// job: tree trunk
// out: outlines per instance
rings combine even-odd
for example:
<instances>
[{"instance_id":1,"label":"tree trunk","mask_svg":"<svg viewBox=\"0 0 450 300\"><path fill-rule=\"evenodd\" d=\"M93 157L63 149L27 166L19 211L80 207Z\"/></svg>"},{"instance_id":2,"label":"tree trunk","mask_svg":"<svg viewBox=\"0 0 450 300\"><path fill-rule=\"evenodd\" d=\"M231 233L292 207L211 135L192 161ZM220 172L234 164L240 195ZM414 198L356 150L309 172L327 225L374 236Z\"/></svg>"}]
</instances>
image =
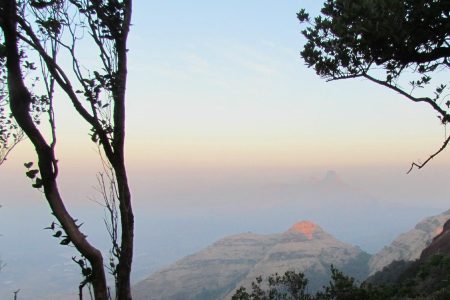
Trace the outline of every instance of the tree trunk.
<instances>
[{"instance_id":1,"label":"tree trunk","mask_svg":"<svg viewBox=\"0 0 450 300\"><path fill-rule=\"evenodd\" d=\"M106 300L108 295L102 255L100 251L94 247L86 240L86 236L80 231L74 220L67 211L61 198L56 180L57 174L57 161L54 154L53 148L49 146L39 130L35 125L30 114L31 96L24 83L20 65L20 61L19 50L17 44L17 20L16 15L17 5L15 0L3 0L2 6L3 14L2 19L0 23L5 36L6 56L7 60L6 64L8 72L8 85L11 111L18 124L23 130L34 146L38 157L38 165L43 184L44 193L48 203L53 213L63 228L68 237L77 249L90 263L92 268L91 281L93 286L95 299L102 300Z\"/></svg>"},{"instance_id":2,"label":"tree trunk","mask_svg":"<svg viewBox=\"0 0 450 300\"><path fill-rule=\"evenodd\" d=\"M122 230L120 259L117 268L116 298L122 300L128 300L132 299L130 277L133 254L134 224L134 218L131 203L131 197L124 165L122 165L116 173L119 191L120 203L120 210Z\"/></svg>"}]
</instances>

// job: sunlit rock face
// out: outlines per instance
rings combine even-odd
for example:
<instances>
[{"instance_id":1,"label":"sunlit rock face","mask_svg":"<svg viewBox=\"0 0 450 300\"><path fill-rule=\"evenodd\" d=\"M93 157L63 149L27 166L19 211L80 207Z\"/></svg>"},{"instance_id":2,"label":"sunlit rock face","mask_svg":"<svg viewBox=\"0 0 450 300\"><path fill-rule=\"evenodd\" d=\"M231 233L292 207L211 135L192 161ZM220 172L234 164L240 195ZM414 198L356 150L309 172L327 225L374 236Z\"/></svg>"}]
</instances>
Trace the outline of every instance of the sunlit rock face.
<instances>
[{"instance_id":1,"label":"sunlit rock face","mask_svg":"<svg viewBox=\"0 0 450 300\"><path fill-rule=\"evenodd\" d=\"M444 227L443 229L443 226L438 226L440 227L436 228L435 233L436 236L440 235L443 231Z\"/></svg>"},{"instance_id":2,"label":"sunlit rock face","mask_svg":"<svg viewBox=\"0 0 450 300\"><path fill-rule=\"evenodd\" d=\"M446 221L450 219L450 210L449 210L439 215L430 217L423 220L416 225L414 229L400 235L388 246L385 247L370 259L369 265L370 275L382 270L382 269L394 261L404 260L405 261L410 261L418 259L421 255L422 251L429 245L435 237L443 232L443 227Z\"/></svg>"},{"instance_id":3,"label":"sunlit rock face","mask_svg":"<svg viewBox=\"0 0 450 300\"><path fill-rule=\"evenodd\" d=\"M439 227L437 231L437 235L433 238L432 242L422 251L420 258L423 261L425 261L432 256L438 254L450 254L450 220L447 220L445 224L441 227Z\"/></svg>"},{"instance_id":4,"label":"sunlit rock face","mask_svg":"<svg viewBox=\"0 0 450 300\"><path fill-rule=\"evenodd\" d=\"M263 235L248 233L231 236L220 240L204 250L182 259L171 266L152 275L133 288L134 299L230 299L236 288L243 286L250 287L253 280L258 276L267 276L274 273L283 273L288 270L292 270L304 272L310 280L309 291L317 290L328 283L331 264L348 274L362 280L367 274L367 263L369 259L369 255L358 248L339 241L311 221L303 221L295 224L287 231L279 234Z\"/></svg>"},{"instance_id":5,"label":"sunlit rock face","mask_svg":"<svg viewBox=\"0 0 450 300\"><path fill-rule=\"evenodd\" d=\"M289 231L300 233L304 234L309 240L312 240L313 238L313 234L317 227L317 225L312 222L308 221L303 221L295 224L291 227Z\"/></svg>"}]
</instances>

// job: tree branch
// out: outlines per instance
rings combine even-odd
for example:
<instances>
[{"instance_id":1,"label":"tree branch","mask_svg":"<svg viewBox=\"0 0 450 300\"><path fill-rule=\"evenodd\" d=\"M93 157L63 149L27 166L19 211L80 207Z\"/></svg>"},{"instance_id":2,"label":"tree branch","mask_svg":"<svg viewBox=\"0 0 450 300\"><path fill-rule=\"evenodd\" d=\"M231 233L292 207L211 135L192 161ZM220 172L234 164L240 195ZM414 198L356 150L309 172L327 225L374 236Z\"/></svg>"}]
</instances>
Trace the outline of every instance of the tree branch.
<instances>
[{"instance_id":1,"label":"tree branch","mask_svg":"<svg viewBox=\"0 0 450 300\"><path fill-rule=\"evenodd\" d=\"M371 81L383 86L388 87L388 88L393 90L405 97L414 102L424 102L428 104L436 111L442 116L441 122L444 124L450 121L450 115L445 111L435 102L430 98L428 97L415 97L399 88L386 82L375 78L366 73L361 75L363 77L370 80Z\"/></svg>"},{"instance_id":2,"label":"tree branch","mask_svg":"<svg viewBox=\"0 0 450 300\"><path fill-rule=\"evenodd\" d=\"M20 131L17 133L18 135L16 139L15 138L11 146L7 146L6 148L1 148L0 151L0 166L6 161L8 156L15 147L23 140L24 136L22 131Z\"/></svg>"},{"instance_id":3,"label":"tree branch","mask_svg":"<svg viewBox=\"0 0 450 300\"><path fill-rule=\"evenodd\" d=\"M61 87L66 93L77 111L96 131L99 135L100 140L104 148L106 156L112 159L114 155L113 150L110 146L108 138L106 133L98 120L87 111L81 103L72 87L70 81L65 73L53 59L47 53L32 29L22 18L18 18L18 22L25 31L31 40L30 46L32 46L39 54L43 59L52 75ZM27 42L28 38L23 40ZM22 35L18 36L22 39Z\"/></svg>"},{"instance_id":4,"label":"tree branch","mask_svg":"<svg viewBox=\"0 0 450 300\"><path fill-rule=\"evenodd\" d=\"M448 137L447 137L442 146L433 154L426 160L422 163L412 163L410 168L407 172L408 175L412 170L415 166L416 167L419 169L423 168L426 164L430 161L445 149L450 141L450 136Z\"/></svg>"}]
</instances>

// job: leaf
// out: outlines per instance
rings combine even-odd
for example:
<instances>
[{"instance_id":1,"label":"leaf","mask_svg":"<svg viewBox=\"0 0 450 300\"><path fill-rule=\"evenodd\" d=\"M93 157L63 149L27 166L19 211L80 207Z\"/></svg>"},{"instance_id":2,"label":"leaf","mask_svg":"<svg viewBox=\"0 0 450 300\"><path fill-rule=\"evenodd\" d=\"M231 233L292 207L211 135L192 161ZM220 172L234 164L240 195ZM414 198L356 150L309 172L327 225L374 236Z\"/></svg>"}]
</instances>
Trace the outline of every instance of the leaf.
<instances>
[{"instance_id":1,"label":"leaf","mask_svg":"<svg viewBox=\"0 0 450 300\"><path fill-rule=\"evenodd\" d=\"M99 80L101 77L101 75L96 71L93 72L93 73L96 79Z\"/></svg>"},{"instance_id":2,"label":"leaf","mask_svg":"<svg viewBox=\"0 0 450 300\"><path fill-rule=\"evenodd\" d=\"M89 268L86 268L82 269L82 275L84 276L88 276L92 273L92 269L88 267Z\"/></svg>"},{"instance_id":3,"label":"leaf","mask_svg":"<svg viewBox=\"0 0 450 300\"><path fill-rule=\"evenodd\" d=\"M95 143L99 142L98 141L98 135L95 131L91 136L91 140Z\"/></svg>"},{"instance_id":4,"label":"leaf","mask_svg":"<svg viewBox=\"0 0 450 300\"><path fill-rule=\"evenodd\" d=\"M26 176L32 179L36 178L35 177L39 172L39 170L35 169L31 170L30 170L26 172Z\"/></svg>"},{"instance_id":5,"label":"leaf","mask_svg":"<svg viewBox=\"0 0 450 300\"><path fill-rule=\"evenodd\" d=\"M53 4L53 1L47 2L40 0L42 1L31 1L30 5L33 7L34 7L38 9L42 9Z\"/></svg>"},{"instance_id":6,"label":"leaf","mask_svg":"<svg viewBox=\"0 0 450 300\"><path fill-rule=\"evenodd\" d=\"M41 178L37 177L39 178L36 178L36 182L33 184L32 185L33 188L38 188L38 189L42 187L43 186L43 182Z\"/></svg>"},{"instance_id":7,"label":"leaf","mask_svg":"<svg viewBox=\"0 0 450 300\"><path fill-rule=\"evenodd\" d=\"M44 230L50 229L48 230L54 230L55 228L55 222L52 222L50 226L49 227L45 227Z\"/></svg>"},{"instance_id":8,"label":"leaf","mask_svg":"<svg viewBox=\"0 0 450 300\"><path fill-rule=\"evenodd\" d=\"M59 230L52 236L58 238L62 235L62 231Z\"/></svg>"},{"instance_id":9,"label":"leaf","mask_svg":"<svg viewBox=\"0 0 450 300\"><path fill-rule=\"evenodd\" d=\"M68 245L70 243L70 239L68 237L66 238L65 239L61 240L60 244L63 245Z\"/></svg>"},{"instance_id":10,"label":"leaf","mask_svg":"<svg viewBox=\"0 0 450 300\"><path fill-rule=\"evenodd\" d=\"M33 166L33 162L26 162L28 163L24 163L24 166L28 169L32 167Z\"/></svg>"}]
</instances>

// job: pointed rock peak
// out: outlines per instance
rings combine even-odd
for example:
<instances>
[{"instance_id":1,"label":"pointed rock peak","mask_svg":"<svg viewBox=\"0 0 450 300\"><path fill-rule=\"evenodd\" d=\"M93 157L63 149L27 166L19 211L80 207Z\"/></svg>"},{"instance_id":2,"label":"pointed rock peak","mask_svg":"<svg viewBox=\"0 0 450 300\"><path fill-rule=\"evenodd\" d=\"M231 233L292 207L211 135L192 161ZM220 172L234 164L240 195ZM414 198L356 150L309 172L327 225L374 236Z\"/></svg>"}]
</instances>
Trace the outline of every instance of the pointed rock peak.
<instances>
[{"instance_id":1,"label":"pointed rock peak","mask_svg":"<svg viewBox=\"0 0 450 300\"><path fill-rule=\"evenodd\" d=\"M334 184L338 184L342 183L342 181L336 171L332 170L328 170L324 178L322 180L323 183L327 183L330 184L330 183Z\"/></svg>"},{"instance_id":2,"label":"pointed rock peak","mask_svg":"<svg viewBox=\"0 0 450 300\"><path fill-rule=\"evenodd\" d=\"M294 224L289 230L289 232L292 232L304 234L309 240L313 240L313 234L319 230L320 230L320 227L319 227L314 223L310 221L304 221Z\"/></svg>"}]
</instances>

